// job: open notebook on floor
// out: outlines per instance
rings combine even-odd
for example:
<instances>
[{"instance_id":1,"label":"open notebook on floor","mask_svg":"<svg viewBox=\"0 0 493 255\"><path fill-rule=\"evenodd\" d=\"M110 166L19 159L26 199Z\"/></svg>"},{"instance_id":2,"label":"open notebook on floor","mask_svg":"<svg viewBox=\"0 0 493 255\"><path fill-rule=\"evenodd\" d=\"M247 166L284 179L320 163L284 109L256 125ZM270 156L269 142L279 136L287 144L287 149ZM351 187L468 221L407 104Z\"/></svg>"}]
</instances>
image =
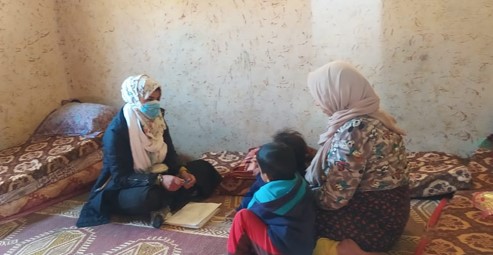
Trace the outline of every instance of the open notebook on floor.
<instances>
[{"instance_id":1,"label":"open notebook on floor","mask_svg":"<svg viewBox=\"0 0 493 255\"><path fill-rule=\"evenodd\" d=\"M189 228L200 228L212 218L219 211L219 207L222 203L208 203L194 202L190 202L183 207L175 213L166 217L164 223L170 225L179 226Z\"/></svg>"}]
</instances>

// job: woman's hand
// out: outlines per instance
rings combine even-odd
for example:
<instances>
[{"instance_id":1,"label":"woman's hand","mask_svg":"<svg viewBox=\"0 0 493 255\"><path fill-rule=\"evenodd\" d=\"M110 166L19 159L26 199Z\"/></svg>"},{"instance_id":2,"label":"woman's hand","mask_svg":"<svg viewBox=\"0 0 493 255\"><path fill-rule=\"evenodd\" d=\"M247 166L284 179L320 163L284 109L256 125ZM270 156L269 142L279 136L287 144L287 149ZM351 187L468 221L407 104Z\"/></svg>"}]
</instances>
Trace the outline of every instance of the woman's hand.
<instances>
[{"instance_id":1,"label":"woman's hand","mask_svg":"<svg viewBox=\"0 0 493 255\"><path fill-rule=\"evenodd\" d=\"M163 175L162 178L161 185L166 189L169 191L175 191L182 187L184 185L185 181L184 179L171 175Z\"/></svg>"},{"instance_id":2,"label":"woman's hand","mask_svg":"<svg viewBox=\"0 0 493 255\"><path fill-rule=\"evenodd\" d=\"M183 187L186 189L188 189L194 186L196 182L196 177L187 171L181 171L181 174L179 176L185 181Z\"/></svg>"}]
</instances>

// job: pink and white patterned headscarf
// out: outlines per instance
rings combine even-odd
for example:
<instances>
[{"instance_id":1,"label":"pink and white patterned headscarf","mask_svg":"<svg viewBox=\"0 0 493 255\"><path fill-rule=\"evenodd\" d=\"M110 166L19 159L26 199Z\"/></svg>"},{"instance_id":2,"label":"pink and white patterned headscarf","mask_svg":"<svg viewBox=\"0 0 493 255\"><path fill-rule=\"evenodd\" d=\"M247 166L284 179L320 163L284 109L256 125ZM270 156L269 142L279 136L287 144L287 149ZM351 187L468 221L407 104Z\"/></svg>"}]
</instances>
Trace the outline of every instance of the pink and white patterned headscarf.
<instances>
[{"instance_id":1,"label":"pink and white patterned headscarf","mask_svg":"<svg viewBox=\"0 0 493 255\"><path fill-rule=\"evenodd\" d=\"M141 101L146 99L157 89L161 87L158 82L154 80L144 73L140 75L130 76L123 81L121 91L123 100L129 104L135 105L140 107Z\"/></svg>"},{"instance_id":2,"label":"pink and white patterned headscarf","mask_svg":"<svg viewBox=\"0 0 493 255\"><path fill-rule=\"evenodd\" d=\"M310 184L317 186L322 185L320 178L326 166L327 154L331 146L332 137L341 126L348 121L358 116L366 115L379 120L388 128L400 134L405 134L404 130L398 127L394 118L384 111L380 109L380 100L367 79L350 64L340 61L335 61L327 64L310 73L307 80L309 90L312 96L322 109L324 113L329 116L326 132L321 134L318 142L321 146L318 151L307 170L305 177Z\"/></svg>"}]
</instances>

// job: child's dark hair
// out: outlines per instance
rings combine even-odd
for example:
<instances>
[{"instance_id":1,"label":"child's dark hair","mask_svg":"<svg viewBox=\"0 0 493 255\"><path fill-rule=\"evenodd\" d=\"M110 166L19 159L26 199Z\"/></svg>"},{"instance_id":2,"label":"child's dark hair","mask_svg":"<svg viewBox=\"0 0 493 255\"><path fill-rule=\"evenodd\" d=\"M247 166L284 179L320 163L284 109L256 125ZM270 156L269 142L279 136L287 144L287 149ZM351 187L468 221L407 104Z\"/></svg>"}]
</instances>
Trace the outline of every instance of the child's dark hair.
<instances>
[{"instance_id":1,"label":"child's dark hair","mask_svg":"<svg viewBox=\"0 0 493 255\"><path fill-rule=\"evenodd\" d=\"M283 143L289 146L293 150L296 161L296 167L298 172L303 176L304 176L306 168L306 157L308 150L308 146L304 139L302 134L294 130L290 129L285 129L276 133L273 137L273 142Z\"/></svg>"},{"instance_id":2,"label":"child's dark hair","mask_svg":"<svg viewBox=\"0 0 493 255\"><path fill-rule=\"evenodd\" d=\"M258 164L259 164L261 171L267 175L271 181L278 180L290 180L294 178L296 171L296 161L293 150L286 144L282 143L273 142L261 146L256 155Z\"/></svg>"}]
</instances>

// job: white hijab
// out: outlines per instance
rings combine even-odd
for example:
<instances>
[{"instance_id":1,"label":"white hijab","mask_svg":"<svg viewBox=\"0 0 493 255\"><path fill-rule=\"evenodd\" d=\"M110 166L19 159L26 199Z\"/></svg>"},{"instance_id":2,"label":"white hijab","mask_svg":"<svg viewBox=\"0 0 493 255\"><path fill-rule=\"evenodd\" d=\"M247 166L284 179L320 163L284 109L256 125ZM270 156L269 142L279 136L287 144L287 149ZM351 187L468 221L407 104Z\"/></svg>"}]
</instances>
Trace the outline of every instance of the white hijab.
<instances>
[{"instance_id":1,"label":"white hijab","mask_svg":"<svg viewBox=\"0 0 493 255\"><path fill-rule=\"evenodd\" d=\"M121 91L123 99L126 103L123 108L123 112L128 126L130 142L135 172L151 172L153 165L159 164L163 162L167 153L167 145L163 139L163 134L166 127L163 117L161 113L153 120L146 117L140 110L142 105L141 101L146 99L157 89L161 87L158 83L147 75L141 75L131 76L124 80Z\"/></svg>"},{"instance_id":2,"label":"white hijab","mask_svg":"<svg viewBox=\"0 0 493 255\"><path fill-rule=\"evenodd\" d=\"M312 96L322 109L324 113L329 116L326 132L321 134L318 142L321 146L311 163L306 172L305 178L311 185L320 186L323 184L321 178L326 167L327 154L331 147L332 137L341 126L349 120L362 115L366 115L379 120L388 128L399 134L405 134L404 130L398 127L395 120L392 116L380 109L380 100L365 77L352 66L347 63L339 61L335 61L327 64L310 73L307 80L308 87Z\"/></svg>"}]
</instances>

